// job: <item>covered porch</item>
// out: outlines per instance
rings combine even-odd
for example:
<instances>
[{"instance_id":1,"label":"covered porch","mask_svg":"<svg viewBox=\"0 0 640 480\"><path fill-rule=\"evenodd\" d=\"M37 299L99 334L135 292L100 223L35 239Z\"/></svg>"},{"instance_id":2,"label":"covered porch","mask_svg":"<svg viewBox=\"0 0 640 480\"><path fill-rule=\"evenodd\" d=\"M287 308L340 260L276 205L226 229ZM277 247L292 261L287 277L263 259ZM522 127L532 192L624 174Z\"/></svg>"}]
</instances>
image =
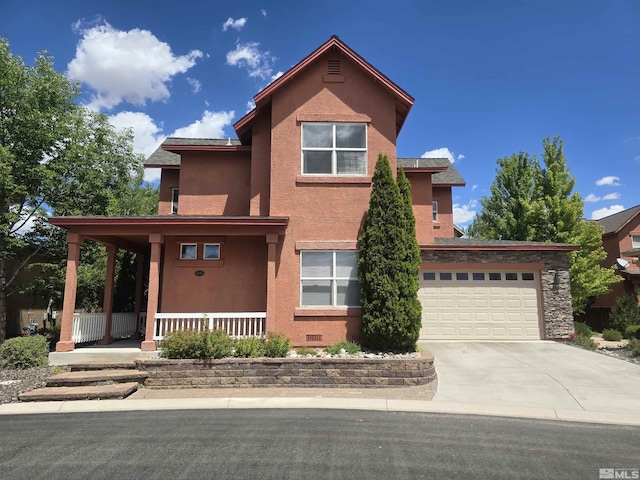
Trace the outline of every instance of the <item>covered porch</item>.
<instances>
[{"instance_id":1,"label":"covered porch","mask_svg":"<svg viewBox=\"0 0 640 480\"><path fill-rule=\"evenodd\" d=\"M72 352L79 343L97 341L99 345L110 345L115 338L141 339L140 351L154 351L167 333L178 330L222 329L236 337L264 335L270 328L269 320L274 312L275 292L276 256L288 222L286 217L167 216L141 217L52 217L49 223L67 229L68 255L60 337L55 352ZM80 248L85 240L106 244L107 263L103 312L89 314L75 313ZM113 312L114 281L117 253L120 249L136 253L137 262L136 291L134 312ZM147 298L143 303L146 276ZM217 252L217 257L202 252Z\"/></svg>"}]
</instances>

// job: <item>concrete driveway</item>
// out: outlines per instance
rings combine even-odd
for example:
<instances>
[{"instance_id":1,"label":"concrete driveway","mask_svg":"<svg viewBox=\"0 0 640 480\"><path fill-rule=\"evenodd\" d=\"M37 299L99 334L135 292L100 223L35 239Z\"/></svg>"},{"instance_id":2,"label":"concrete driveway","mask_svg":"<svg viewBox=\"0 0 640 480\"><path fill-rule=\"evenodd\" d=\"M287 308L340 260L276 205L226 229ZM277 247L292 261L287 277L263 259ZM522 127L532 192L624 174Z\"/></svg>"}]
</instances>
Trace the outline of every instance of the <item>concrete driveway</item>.
<instances>
[{"instance_id":1,"label":"concrete driveway","mask_svg":"<svg viewBox=\"0 0 640 480\"><path fill-rule=\"evenodd\" d=\"M438 375L438 388L433 401L460 404L468 403L493 406L547 408L565 411L600 412L640 416L640 365L570 346L548 341L528 342L476 342L420 341L420 347L434 354L436 370Z\"/></svg>"}]
</instances>

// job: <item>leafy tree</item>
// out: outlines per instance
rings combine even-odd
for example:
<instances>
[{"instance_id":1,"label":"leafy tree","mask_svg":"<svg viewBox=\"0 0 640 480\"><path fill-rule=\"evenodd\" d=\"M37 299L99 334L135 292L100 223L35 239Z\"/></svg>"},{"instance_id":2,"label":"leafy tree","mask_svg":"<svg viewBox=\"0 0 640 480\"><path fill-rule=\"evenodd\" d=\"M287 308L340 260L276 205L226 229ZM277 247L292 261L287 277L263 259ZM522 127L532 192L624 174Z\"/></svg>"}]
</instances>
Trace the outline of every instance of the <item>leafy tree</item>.
<instances>
[{"instance_id":1,"label":"leafy tree","mask_svg":"<svg viewBox=\"0 0 640 480\"><path fill-rule=\"evenodd\" d=\"M377 349L408 350L414 349L420 327L408 315L407 299L410 295L411 282L408 278L409 272L413 272L413 266L408 268L409 259L414 254L408 251L405 238L405 230L408 224L405 218L405 204L393 176L387 157L379 154L373 178L373 184L368 212L363 222L359 243L358 273L361 290L362 320L361 332L368 346Z\"/></svg>"},{"instance_id":2,"label":"leafy tree","mask_svg":"<svg viewBox=\"0 0 640 480\"><path fill-rule=\"evenodd\" d=\"M626 294L617 298L616 303L611 309L609 317L611 329L612 328L624 333L627 327L634 325L640 325L640 308L638 305L638 300L637 295Z\"/></svg>"},{"instance_id":3,"label":"leafy tree","mask_svg":"<svg viewBox=\"0 0 640 480\"><path fill-rule=\"evenodd\" d=\"M66 258L66 245L63 232L50 227L46 222L47 215L104 215L119 199L127 197L135 181L142 173L142 159L132 153L131 132L117 133L109 123L106 115L91 112L75 103L80 87L54 70L52 58L45 52L37 54L34 66L26 66L21 58L12 55L7 40L0 37L0 343L4 340L6 333L6 297L17 289L16 280L20 270L44 253L47 259ZM85 279L90 283L97 281L97 274L80 270L81 286ZM83 258L94 267L100 263L94 258L86 258L96 246L84 249ZM17 266L8 272L7 265L11 258ZM49 284L45 287L51 292L57 287ZM58 278L65 278L59 271Z\"/></svg>"},{"instance_id":4,"label":"leafy tree","mask_svg":"<svg viewBox=\"0 0 640 480\"><path fill-rule=\"evenodd\" d=\"M491 188L491 195L481 200L482 210L469 228L469 236L493 239L579 244L580 250L569 253L571 291L574 312L581 313L593 299L609 291L610 285L620 280L613 268L602 268L599 263L606 258L601 239L602 231L599 224L582 219L584 204L579 194L573 191L575 180L567 169L562 140L557 137L543 140L543 168L536 159L525 152L498 160L496 178Z\"/></svg>"}]
</instances>

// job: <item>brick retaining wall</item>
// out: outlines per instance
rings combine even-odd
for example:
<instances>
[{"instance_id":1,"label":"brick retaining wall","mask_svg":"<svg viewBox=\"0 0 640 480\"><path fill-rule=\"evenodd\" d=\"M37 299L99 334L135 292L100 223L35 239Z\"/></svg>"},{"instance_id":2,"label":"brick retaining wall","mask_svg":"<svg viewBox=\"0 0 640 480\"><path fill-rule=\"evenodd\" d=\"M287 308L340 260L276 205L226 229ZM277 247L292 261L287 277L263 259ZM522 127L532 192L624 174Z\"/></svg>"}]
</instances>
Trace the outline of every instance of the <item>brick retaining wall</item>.
<instances>
[{"instance_id":1,"label":"brick retaining wall","mask_svg":"<svg viewBox=\"0 0 640 480\"><path fill-rule=\"evenodd\" d=\"M149 374L144 387L151 388L164 388L287 387L354 387L363 388L416 386L429 384L436 379L433 354L424 353L418 358L401 359L393 358L386 359L374 358L370 359L352 358L277 358L243 359L231 358L216 360L182 360L158 359L136 360L137 368Z\"/></svg>"}]
</instances>

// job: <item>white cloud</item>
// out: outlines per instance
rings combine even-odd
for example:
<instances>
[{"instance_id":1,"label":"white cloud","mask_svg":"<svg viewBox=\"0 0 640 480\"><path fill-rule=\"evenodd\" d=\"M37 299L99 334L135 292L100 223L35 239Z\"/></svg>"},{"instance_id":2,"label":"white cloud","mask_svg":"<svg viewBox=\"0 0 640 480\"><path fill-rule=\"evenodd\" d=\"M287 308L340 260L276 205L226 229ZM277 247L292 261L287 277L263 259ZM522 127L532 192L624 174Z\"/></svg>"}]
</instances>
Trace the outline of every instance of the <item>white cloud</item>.
<instances>
[{"instance_id":1,"label":"white cloud","mask_svg":"<svg viewBox=\"0 0 640 480\"><path fill-rule=\"evenodd\" d=\"M463 154L459 154L456 159L459 160L461 160L465 158L465 155Z\"/></svg>"},{"instance_id":2,"label":"white cloud","mask_svg":"<svg viewBox=\"0 0 640 480\"><path fill-rule=\"evenodd\" d=\"M133 142L134 152L144 154L146 158L153 153L166 137L162 132L162 130L148 114L140 112L123 111L117 114L109 116L110 123L119 131L130 127L133 131L134 137Z\"/></svg>"},{"instance_id":3,"label":"white cloud","mask_svg":"<svg viewBox=\"0 0 640 480\"><path fill-rule=\"evenodd\" d=\"M620 178L616 176L606 176L597 180L596 183L597 186L602 186L606 185L611 186L620 186L619 182Z\"/></svg>"},{"instance_id":4,"label":"white cloud","mask_svg":"<svg viewBox=\"0 0 640 480\"><path fill-rule=\"evenodd\" d=\"M452 163L456 162L456 158L455 154L446 147L442 147L434 150L426 151L422 156L422 158L447 158ZM458 155L458 159L464 158L464 155Z\"/></svg>"},{"instance_id":5,"label":"white cloud","mask_svg":"<svg viewBox=\"0 0 640 480\"><path fill-rule=\"evenodd\" d=\"M194 94L199 92L201 89L202 84L199 80L188 77L186 79L192 88L192 91Z\"/></svg>"},{"instance_id":6,"label":"white cloud","mask_svg":"<svg viewBox=\"0 0 640 480\"><path fill-rule=\"evenodd\" d=\"M599 209L592 212L591 219L596 220L612 215L625 209L623 205L612 205L612 206Z\"/></svg>"},{"instance_id":7,"label":"white cloud","mask_svg":"<svg viewBox=\"0 0 640 480\"><path fill-rule=\"evenodd\" d=\"M457 203L453 204L453 216L454 224L459 225L464 225L468 223L473 220L476 215L477 211L473 209L477 206L477 201L473 199L466 204L462 205Z\"/></svg>"},{"instance_id":8,"label":"white cloud","mask_svg":"<svg viewBox=\"0 0 640 480\"><path fill-rule=\"evenodd\" d=\"M261 13L265 18L267 15L267 11L264 9L263 10L262 8Z\"/></svg>"},{"instance_id":9,"label":"white cloud","mask_svg":"<svg viewBox=\"0 0 640 480\"><path fill-rule=\"evenodd\" d=\"M201 119L195 121L191 124L185 127L180 128L174 131L170 136L189 138L224 138L224 128L230 124L235 115L234 111L224 112L226 111L216 112L205 110Z\"/></svg>"},{"instance_id":10,"label":"white cloud","mask_svg":"<svg viewBox=\"0 0 640 480\"><path fill-rule=\"evenodd\" d=\"M238 31L242 29L245 25L247 21L247 18L241 18L234 20L233 18L229 17L223 24L223 31L227 31L229 27L230 28L236 29Z\"/></svg>"},{"instance_id":11,"label":"white cloud","mask_svg":"<svg viewBox=\"0 0 640 480\"><path fill-rule=\"evenodd\" d=\"M275 60L268 51L260 51L258 42L252 42L242 43L238 42L234 50L230 51L226 54L226 62L228 65L235 66L242 68L246 68L249 73L250 77L257 77L264 80L272 78L272 66Z\"/></svg>"},{"instance_id":12,"label":"white cloud","mask_svg":"<svg viewBox=\"0 0 640 480\"><path fill-rule=\"evenodd\" d=\"M247 113L253 110L256 106L254 101L252 100L248 100L246 104L246 111Z\"/></svg>"},{"instance_id":13,"label":"white cloud","mask_svg":"<svg viewBox=\"0 0 640 480\"><path fill-rule=\"evenodd\" d=\"M277 79L283 75L285 73L281 71L278 71L277 73L271 76L271 82L275 81Z\"/></svg>"},{"instance_id":14,"label":"white cloud","mask_svg":"<svg viewBox=\"0 0 640 480\"><path fill-rule=\"evenodd\" d=\"M601 200L601 197L598 196L594 194L590 193L584 199L585 202L595 203Z\"/></svg>"},{"instance_id":15,"label":"white cloud","mask_svg":"<svg viewBox=\"0 0 640 480\"><path fill-rule=\"evenodd\" d=\"M472 191L475 191L479 186L477 184L473 184L475 185L472 185Z\"/></svg>"},{"instance_id":16,"label":"white cloud","mask_svg":"<svg viewBox=\"0 0 640 480\"><path fill-rule=\"evenodd\" d=\"M127 102L138 106L145 105L147 100L156 101L165 100L171 96L167 86L175 75L186 72L195 65L196 59L204 57L200 50L192 50L187 55L175 56L167 43L161 41L148 30L134 29L127 31L118 30L105 22L83 30L77 22L76 29L83 35L76 48L76 55L67 67L67 75L71 78L85 83L93 92L90 107L98 110L102 108L110 109L123 102Z\"/></svg>"},{"instance_id":17,"label":"white cloud","mask_svg":"<svg viewBox=\"0 0 640 480\"><path fill-rule=\"evenodd\" d=\"M614 192L604 196L602 199L605 200L615 200L620 199L620 193L616 192Z\"/></svg>"}]
</instances>

